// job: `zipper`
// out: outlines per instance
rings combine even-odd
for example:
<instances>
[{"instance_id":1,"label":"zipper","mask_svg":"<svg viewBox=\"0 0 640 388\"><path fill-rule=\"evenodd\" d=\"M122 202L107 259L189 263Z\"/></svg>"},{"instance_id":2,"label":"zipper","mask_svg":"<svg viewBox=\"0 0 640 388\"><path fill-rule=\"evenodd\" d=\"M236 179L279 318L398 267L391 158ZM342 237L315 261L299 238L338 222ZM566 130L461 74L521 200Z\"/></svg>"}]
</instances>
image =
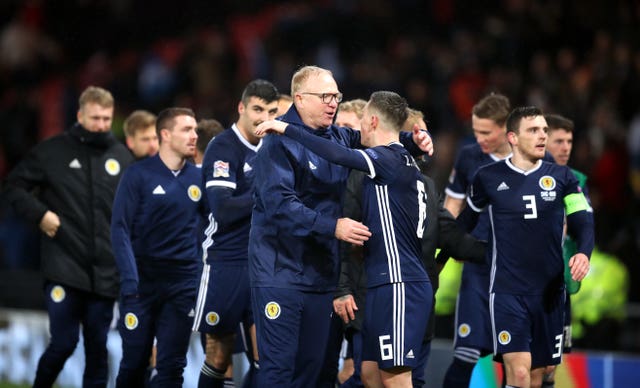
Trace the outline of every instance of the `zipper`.
<instances>
[{"instance_id":1,"label":"zipper","mask_svg":"<svg viewBox=\"0 0 640 388\"><path fill-rule=\"evenodd\" d=\"M88 169L87 170L87 182L89 193L87 214L89 219L88 225L89 231L89 248L87 254L89 261L87 270L89 277L90 289L95 292L94 265L96 252L95 235L94 192L94 180L93 167L92 148L85 143L85 153L87 160Z\"/></svg>"}]
</instances>

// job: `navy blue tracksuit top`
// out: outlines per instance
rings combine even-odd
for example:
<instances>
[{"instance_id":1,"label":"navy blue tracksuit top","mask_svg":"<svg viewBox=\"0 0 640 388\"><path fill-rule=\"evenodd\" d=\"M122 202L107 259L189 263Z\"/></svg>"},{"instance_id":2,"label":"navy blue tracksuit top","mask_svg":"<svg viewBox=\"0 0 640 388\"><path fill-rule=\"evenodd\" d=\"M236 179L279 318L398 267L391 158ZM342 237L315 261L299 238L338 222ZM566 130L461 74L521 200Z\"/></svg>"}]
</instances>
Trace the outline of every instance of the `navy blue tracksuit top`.
<instances>
[{"instance_id":1,"label":"navy blue tracksuit top","mask_svg":"<svg viewBox=\"0 0 640 388\"><path fill-rule=\"evenodd\" d=\"M286 288L314 292L333 291L337 285L339 269L338 241L334 236L337 219L341 217L342 211L341 201L349 172L348 168L331 163L308 150L299 143L284 136L270 135L263 139L263 143L257 155L254 167L255 205L253 210L249 246L249 262L251 286ZM301 127L317 136L321 136L349 148L362 148L358 131L333 125L322 129L313 129L304 125L296 109L293 105L281 120ZM411 133L403 133L400 140L414 156L422 153L413 142Z\"/></svg>"},{"instance_id":2,"label":"navy blue tracksuit top","mask_svg":"<svg viewBox=\"0 0 640 388\"><path fill-rule=\"evenodd\" d=\"M200 202L202 195L200 169L189 163L184 166L176 176L157 155L133 164L125 172L119 184L113 206L111 229L113 249L121 280L121 295L129 295L136 294L139 280L136 260L171 259L194 263L199 262L198 249L202 213Z\"/></svg>"}]
</instances>

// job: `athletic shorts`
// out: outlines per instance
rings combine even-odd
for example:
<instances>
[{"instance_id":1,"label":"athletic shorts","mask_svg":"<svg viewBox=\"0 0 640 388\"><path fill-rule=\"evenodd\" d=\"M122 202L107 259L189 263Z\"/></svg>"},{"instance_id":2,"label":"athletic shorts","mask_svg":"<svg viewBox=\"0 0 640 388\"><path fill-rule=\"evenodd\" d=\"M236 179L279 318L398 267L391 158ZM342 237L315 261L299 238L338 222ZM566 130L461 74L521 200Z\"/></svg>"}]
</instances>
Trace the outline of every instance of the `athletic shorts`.
<instances>
[{"instance_id":1,"label":"athletic shorts","mask_svg":"<svg viewBox=\"0 0 640 388\"><path fill-rule=\"evenodd\" d=\"M222 263L211 264L204 264L196 305L193 331L223 336L236 333L241 322L247 327L253 324L253 317L251 305L248 271L247 265L226 265Z\"/></svg>"},{"instance_id":2,"label":"athletic shorts","mask_svg":"<svg viewBox=\"0 0 640 388\"><path fill-rule=\"evenodd\" d=\"M368 289L366 300L365 315L362 332L363 338L363 360L376 361L380 369L388 369L393 367L402 366L413 368L417 365L432 305L433 291L430 282L406 282L387 284Z\"/></svg>"},{"instance_id":3,"label":"athletic shorts","mask_svg":"<svg viewBox=\"0 0 640 388\"><path fill-rule=\"evenodd\" d=\"M483 355L490 354L493 349L493 338L489 308L489 284L487 283L486 288L470 287L466 287L462 284L457 300L456 306L455 323L454 348L465 347L480 350ZM467 276L480 276L470 272ZM469 283L474 286L474 281Z\"/></svg>"},{"instance_id":4,"label":"athletic shorts","mask_svg":"<svg viewBox=\"0 0 640 388\"><path fill-rule=\"evenodd\" d=\"M518 295L495 293L490 293L490 306L492 322L494 330L494 354L499 360L502 354L516 352L531 352L532 368L559 364L561 361L563 342L564 290L550 295Z\"/></svg>"}]
</instances>

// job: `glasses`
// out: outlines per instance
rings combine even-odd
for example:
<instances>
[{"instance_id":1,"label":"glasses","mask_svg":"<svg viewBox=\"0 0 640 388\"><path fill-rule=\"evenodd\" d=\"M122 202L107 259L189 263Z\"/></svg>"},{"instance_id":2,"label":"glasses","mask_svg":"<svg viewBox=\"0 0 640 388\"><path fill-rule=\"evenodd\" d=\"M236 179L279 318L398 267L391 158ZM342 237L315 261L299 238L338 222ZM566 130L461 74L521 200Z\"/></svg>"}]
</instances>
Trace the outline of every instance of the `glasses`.
<instances>
[{"instance_id":1,"label":"glasses","mask_svg":"<svg viewBox=\"0 0 640 388\"><path fill-rule=\"evenodd\" d=\"M336 103L340 103L343 99L343 94L341 93L318 93L306 92L302 92L299 94L304 94L313 95L321 98L322 103L327 104L331 103L332 99L335 99Z\"/></svg>"}]
</instances>

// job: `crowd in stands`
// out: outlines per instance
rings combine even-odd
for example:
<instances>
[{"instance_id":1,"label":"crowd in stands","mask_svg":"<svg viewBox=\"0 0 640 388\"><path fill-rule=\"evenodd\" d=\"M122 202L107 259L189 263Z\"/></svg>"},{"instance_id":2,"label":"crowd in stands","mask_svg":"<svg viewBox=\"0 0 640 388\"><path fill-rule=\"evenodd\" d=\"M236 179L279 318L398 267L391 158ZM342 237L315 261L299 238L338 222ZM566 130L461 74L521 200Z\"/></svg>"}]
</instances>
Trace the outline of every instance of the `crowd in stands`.
<instances>
[{"instance_id":1,"label":"crowd in stands","mask_svg":"<svg viewBox=\"0 0 640 388\"><path fill-rule=\"evenodd\" d=\"M226 127L235 119L237 96L249 80L260 77L270 80L282 91L287 93L292 73L304 63L331 69L347 100L366 97L374 90L393 90L406 97L411 107L423 111L437 148L429 171L442 190L459 146L472 140L469 119L472 104L489 91L498 91L508 96L514 106L529 104L570 118L576 123L572 166L586 173L596 220L596 245L602 250L620 257L631 273L630 301L640 302L640 37L640 2L502 0L486 2L446 0L368 0L262 1L246 2L197 0L141 2L131 0L54 2L41 0L9 0L0 4L0 180L36 142L62 131L75 121L77 94L92 83L111 90L117 102L113 131L122 136L123 119L136 108L157 112L162 106L190 106L199 118L215 118ZM13 216L3 203L0 207L0 268L38 268L36 231Z\"/></svg>"}]
</instances>

